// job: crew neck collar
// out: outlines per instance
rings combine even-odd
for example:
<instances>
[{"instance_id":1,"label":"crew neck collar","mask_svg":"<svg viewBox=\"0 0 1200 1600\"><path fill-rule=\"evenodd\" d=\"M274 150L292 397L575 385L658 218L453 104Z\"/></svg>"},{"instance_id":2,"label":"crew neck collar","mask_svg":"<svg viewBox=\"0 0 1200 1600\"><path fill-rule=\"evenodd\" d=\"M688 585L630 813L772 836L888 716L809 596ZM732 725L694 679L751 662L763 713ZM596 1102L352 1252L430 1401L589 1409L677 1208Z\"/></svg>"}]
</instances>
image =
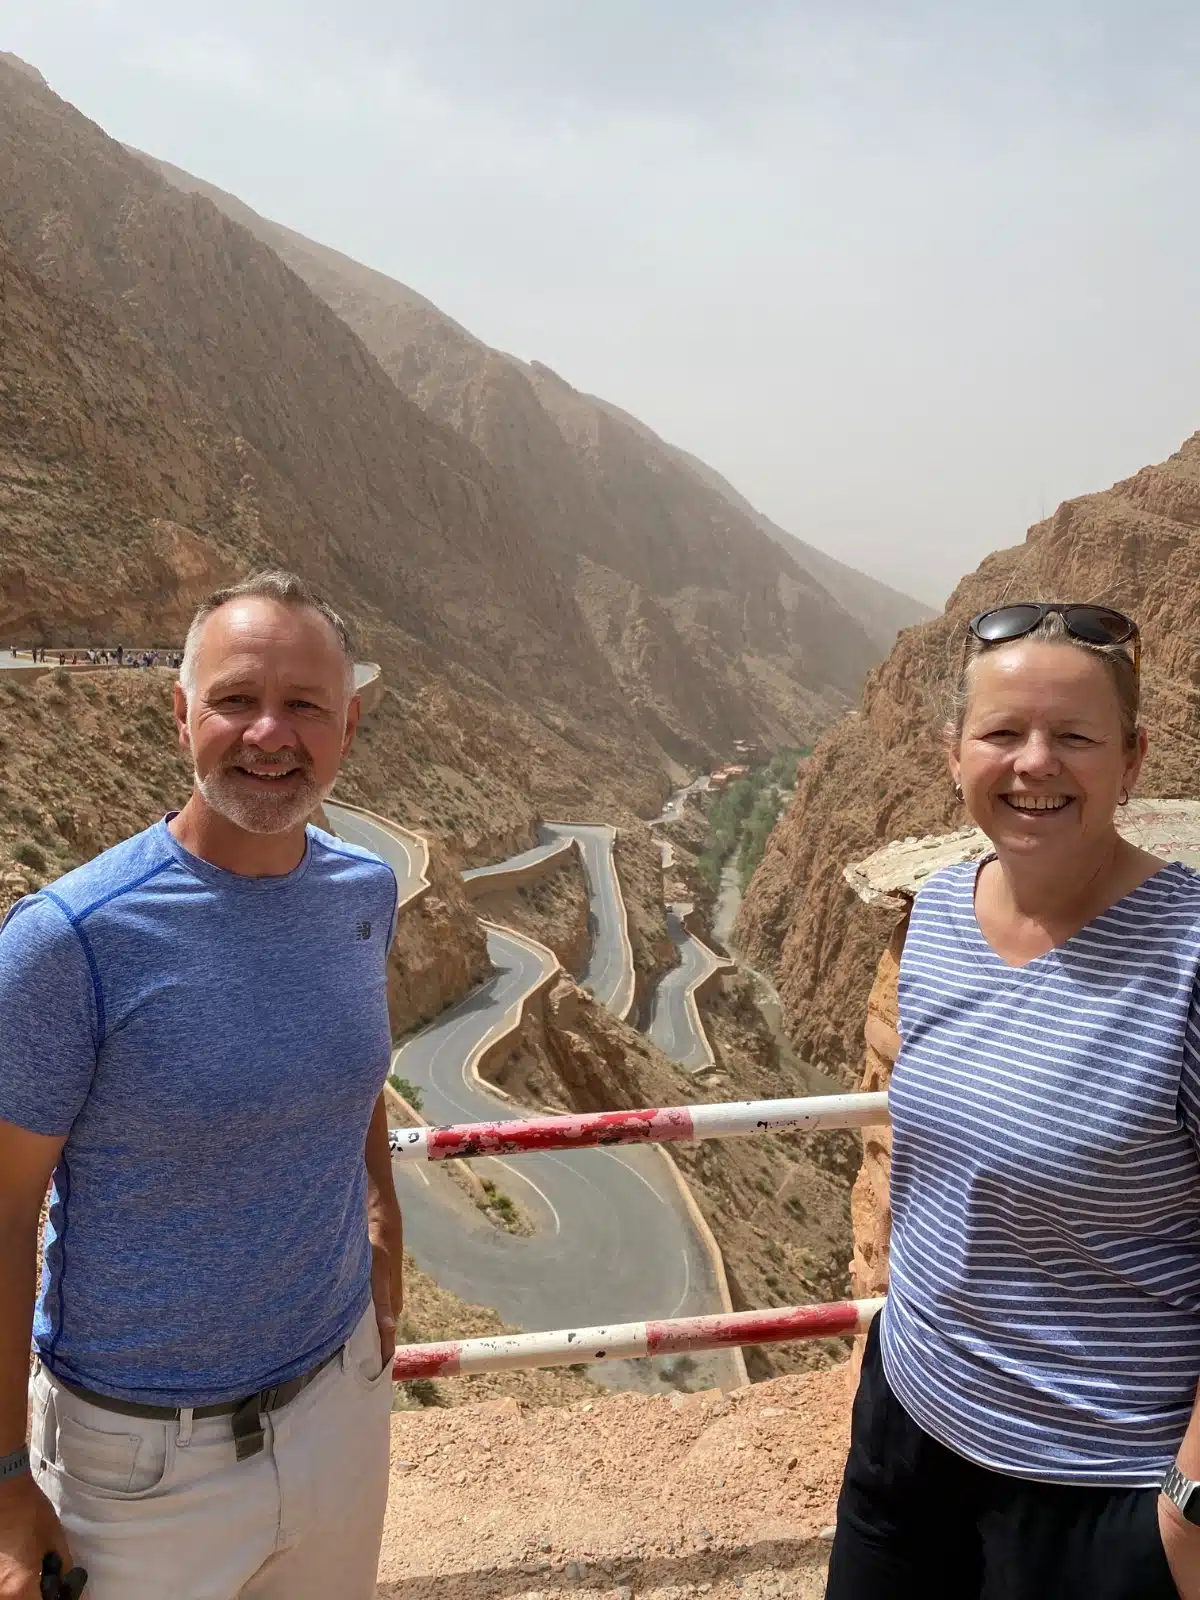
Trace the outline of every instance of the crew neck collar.
<instances>
[{"instance_id":1,"label":"crew neck collar","mask_svg":"<svg viewBox=\"0 0 1200 1600\"><path fill-rule=\"evenodd\" d=\"M155 826L161 842L180 865L194 876L224 890L241 893L261 894L279 891L298 882L307 871L312 855L312 828L306 827L304 853L298 865L286 874L257 876L242 874L220 867L188 851L175 837L168 826L178 812L174 811L166 814Z\"/></svg>"}]
</instances>

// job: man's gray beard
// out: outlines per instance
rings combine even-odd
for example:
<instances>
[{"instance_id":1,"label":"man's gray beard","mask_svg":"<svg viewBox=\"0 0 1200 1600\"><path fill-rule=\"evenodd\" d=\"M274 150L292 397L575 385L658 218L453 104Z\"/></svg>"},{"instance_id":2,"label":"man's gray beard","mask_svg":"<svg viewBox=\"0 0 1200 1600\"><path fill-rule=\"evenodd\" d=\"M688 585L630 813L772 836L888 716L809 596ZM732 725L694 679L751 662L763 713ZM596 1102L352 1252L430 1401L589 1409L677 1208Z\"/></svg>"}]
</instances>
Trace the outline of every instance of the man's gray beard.
<instances>
[{"instance_id":1,"label":"man's gray beard","mask_svg":"<svg viewBox=\"0 0 1200 1600\"><path fill-rule=\"evenodd\" d=\"M314 781L309 771L302 772L303 789L274 795L267 788L260 794L248 793L232 779L228 768L218 768L203 778L195 774L196 785L211 809L246 832L267 835L285 833L305 822L333 790L334 782L321 786Z\"/></svg>"}]
</instances>

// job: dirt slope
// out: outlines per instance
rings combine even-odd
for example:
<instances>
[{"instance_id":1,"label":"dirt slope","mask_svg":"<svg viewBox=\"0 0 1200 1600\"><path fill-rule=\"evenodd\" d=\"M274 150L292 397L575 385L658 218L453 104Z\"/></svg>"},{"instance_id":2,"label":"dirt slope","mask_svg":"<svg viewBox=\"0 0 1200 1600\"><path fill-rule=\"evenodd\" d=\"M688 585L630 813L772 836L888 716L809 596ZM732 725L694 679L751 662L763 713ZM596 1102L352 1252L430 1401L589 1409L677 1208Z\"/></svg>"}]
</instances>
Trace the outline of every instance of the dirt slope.
<instances>
[{"instance_id":1,"label":"dirt slope","mask_svg":"<svg viewBox=\"0 0 1200 1600\"><path fill-rule=\"evenodd\" d=\"M281 559L261 526L305 525L302 513L287 488L260 458L180 384L144 344L77 297L53 289L22 262L0 236L0 506L4 535L0 558L0 635L6 643L42 635L50 626L63 642L100 638L131 643L177 638L200 597L249 563Z\"/></svg>"},{"instance_id":2,"label":"dirt slope","mask_svg":"<svg viewBox=\"0 0 1200 1600\"><path fill-rule=\"evenodd\" d=\"M886 662L871 674L859 709L826 735L801 773L794 801L773 835L744 901L734 935L751 960L775 973L786 1007L790 1031L805 1055L855 1082L862 1060L861 1033L868 988L892 919L863 907L841 880L842 867L889 839L948 830L965 820L952 795L941 746L939 689L958 661L966 621L977 611L1007 598L1069 598L1114 604L1139 620L1144 632L1144 718L1152 742L1140 789L1149 796L1200 796L1195 754L1200 727L1200 687L1195 670L1200 631L1200 439L1197 433L1173 456L1106 491L1066 502L1019 546L993 555L958 585L942 618L905 631Z\"/></svg>"},{"instance_id":3,"label":"dirt slope","mask_svg":"<svg viewBox=\"0 0 1200 1600\"><path fill-rule=\"evenodd\" d=\"M449 1412L409 1412L393 1417L391 1490L379 1574L379 1595L410 1600L494 1600L575 1594L671 1600L702 1594L717 1600L765 1600L777 1596L820 1600L830 1545L821 1535L832 1524L847 1437L849 1405L845 1371L782 1378L723 1398L617 1396L529 1414L511 1399Z\"/></svg>"}]
</instances>

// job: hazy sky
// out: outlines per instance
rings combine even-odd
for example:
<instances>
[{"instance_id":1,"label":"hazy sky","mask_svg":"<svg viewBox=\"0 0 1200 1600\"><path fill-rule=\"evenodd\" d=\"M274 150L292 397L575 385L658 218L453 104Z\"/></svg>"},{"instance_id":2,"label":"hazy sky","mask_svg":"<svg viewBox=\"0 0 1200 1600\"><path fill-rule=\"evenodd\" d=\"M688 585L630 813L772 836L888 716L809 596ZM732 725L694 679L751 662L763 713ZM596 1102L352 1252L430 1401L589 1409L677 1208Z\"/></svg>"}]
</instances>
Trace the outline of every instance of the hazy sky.
<instances>
[{"instance_id":1,"label":"hazy sky","mask_svg":"<svg viewBox=\"0 0 1200 1600\"><path fill-rule=\"evenodd\" d=\"M802 537L935 603L988 551L1013 542L1063 498L1102 487L1171 452L1200 422L1199 209L1195 202L1200 106L1200 9L1188 0L1029 0L888 4L856 0L340 0L205 0L44 0L0 10L0 44L39 66L54 88L114 134L230 190L258 210L406 281L491 344L545 362L574 384L611 399L724 472L759 508Z\"/></svg>"}]
</instances>

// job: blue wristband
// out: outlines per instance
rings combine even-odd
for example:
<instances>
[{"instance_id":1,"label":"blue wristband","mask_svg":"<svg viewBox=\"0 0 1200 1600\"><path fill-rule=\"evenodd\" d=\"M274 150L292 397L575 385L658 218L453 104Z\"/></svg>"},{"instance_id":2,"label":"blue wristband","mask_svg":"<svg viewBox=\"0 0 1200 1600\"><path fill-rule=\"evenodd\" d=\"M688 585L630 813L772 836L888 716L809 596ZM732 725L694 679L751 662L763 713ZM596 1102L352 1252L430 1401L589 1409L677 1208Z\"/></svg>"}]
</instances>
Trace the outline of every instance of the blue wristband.
<instances>
[{"instance_id":1,"label":"blue wristband","mask_svg":"<svg viewBox=\"0 0 1200 1600\"><path fill-rule=\"evenodd\" d=\"M0 1482L14 1477L28 1470L30 1466L30 1456L28 1446L24 1444L20 1449L0 1458Z\"/></svg>"}]
</instances>

